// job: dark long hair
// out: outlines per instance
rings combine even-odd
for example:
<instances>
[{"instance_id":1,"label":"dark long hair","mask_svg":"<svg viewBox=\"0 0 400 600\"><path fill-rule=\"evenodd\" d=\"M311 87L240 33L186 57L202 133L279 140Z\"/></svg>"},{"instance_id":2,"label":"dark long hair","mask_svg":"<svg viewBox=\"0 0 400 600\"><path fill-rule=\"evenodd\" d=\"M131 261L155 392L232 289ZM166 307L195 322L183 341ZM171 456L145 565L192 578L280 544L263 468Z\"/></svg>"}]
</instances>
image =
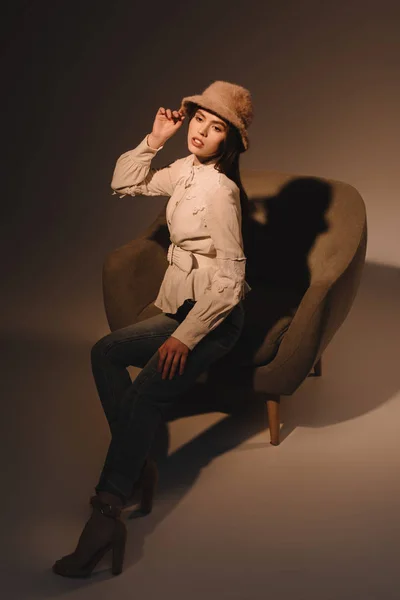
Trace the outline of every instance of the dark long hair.
<instances>
[{"instance_id":1,"label":"dark long hair","mask_svg":"<svg viewBox=\"0 0 400 600\"><path fill-rule=\"evenodd\" d=\"M246 256L249 215L249 204L248 197L243 187L240 175L240 168L239 161L241 152L243 152L243 145L239 131L235 126L220 115L209 109L203 109L215 115L226 123L228 127L226 138L223 141L217 154L210 158L210 161L216 161L214 168L223 173L233 181L235 182L239 189L242 221L242 233L244 249L244 253ZM203 108L199 105L194 103L189 103L186 107L186 114L188 118L188 125L196 113L198 108Z\"/></svg>"}]
</instances>

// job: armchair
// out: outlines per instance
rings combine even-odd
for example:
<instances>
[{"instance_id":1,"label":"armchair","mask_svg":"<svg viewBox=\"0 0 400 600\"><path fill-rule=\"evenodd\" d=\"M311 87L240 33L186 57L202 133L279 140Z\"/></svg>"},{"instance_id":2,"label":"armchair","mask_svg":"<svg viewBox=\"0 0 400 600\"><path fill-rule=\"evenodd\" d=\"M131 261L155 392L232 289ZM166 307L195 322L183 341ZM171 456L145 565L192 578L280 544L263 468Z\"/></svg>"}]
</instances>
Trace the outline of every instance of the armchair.
<instances>
[{"instance_id":1,"label":"armchair","mask_svg":"<svg viewBox=\"0 0 400 600\"><path fill-rule=\"evenodd\" d=\"M365 205L358 191L351 185L335 180L265 171L241 170L242 182L249 199L248 228L244 234L244 247L247 258L246 279L252 288L244 300L245 322L241 337L231 352L212 365L208 373L208 384L220 390L237 390L242 398L251 393L254 373L262 367L271 444L278 445L280 441L280 399L282 395L291 395L311 373L319 377L322 372L322 354L346 318L356 295L365 261L367 238L367 226ZM110 253L103 266L103 290L105 309L110 329L114 330L150 317L161 311L153 305L167 265L166 255L170 239L163 209L153 223L135 239Z\"/></svg>"}]
</instances>

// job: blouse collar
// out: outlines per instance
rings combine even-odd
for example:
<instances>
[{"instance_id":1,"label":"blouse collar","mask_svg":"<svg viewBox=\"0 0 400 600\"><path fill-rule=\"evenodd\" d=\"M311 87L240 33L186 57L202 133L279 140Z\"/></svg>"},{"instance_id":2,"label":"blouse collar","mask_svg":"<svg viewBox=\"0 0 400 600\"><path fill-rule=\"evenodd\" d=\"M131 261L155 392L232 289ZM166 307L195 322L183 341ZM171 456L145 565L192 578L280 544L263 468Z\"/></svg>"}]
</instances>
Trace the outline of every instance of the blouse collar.
<instances>
[{"instance_id":1,"label":"blouse collar","mask_svg":"<svg viewBox=\"0 0 400 600\"><path fill-rule=\"evenodd\" d=\"M195 170L201 170L209 168L214 168L215 162L214 163L200 164L195 164L195 154L192 153L191 156L191 164Z\"/></svg>"},{"instance_id":2,"label":"blouse collar","mask_svg":"<svg viewBox=\"0 0 400 600\"><path fill-rule=\"evenodd\" d=\"M211 174L212 171L218 172L214 167L215 163L201 164L198 165L194 164L195 155L192 153L188 162L188 167L184 183L185 188L192 184L194 177L198 174Z\"/></svg>"}]
</instances>

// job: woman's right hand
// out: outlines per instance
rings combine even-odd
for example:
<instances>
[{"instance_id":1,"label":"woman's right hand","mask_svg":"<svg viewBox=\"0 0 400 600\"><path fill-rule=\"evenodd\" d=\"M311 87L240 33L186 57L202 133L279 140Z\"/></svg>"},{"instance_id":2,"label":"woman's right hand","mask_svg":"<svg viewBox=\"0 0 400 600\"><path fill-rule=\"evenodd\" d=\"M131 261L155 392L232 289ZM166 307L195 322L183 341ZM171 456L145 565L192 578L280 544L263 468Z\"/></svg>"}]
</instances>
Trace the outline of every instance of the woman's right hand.
<instances>
[{"instance_id":1,"label":"woman's right hand","mask_svg":"<svg viewBox=\"0 0 400 600\"><path fill-rule=\"evenodd\" d=\"M168 108L160 107L157 113L153 124L152 135L153 137L163 143L165 142L177 132L182 125L185 118L184 113L182 109L173 111Z\"/></svg>"}]
</instances>

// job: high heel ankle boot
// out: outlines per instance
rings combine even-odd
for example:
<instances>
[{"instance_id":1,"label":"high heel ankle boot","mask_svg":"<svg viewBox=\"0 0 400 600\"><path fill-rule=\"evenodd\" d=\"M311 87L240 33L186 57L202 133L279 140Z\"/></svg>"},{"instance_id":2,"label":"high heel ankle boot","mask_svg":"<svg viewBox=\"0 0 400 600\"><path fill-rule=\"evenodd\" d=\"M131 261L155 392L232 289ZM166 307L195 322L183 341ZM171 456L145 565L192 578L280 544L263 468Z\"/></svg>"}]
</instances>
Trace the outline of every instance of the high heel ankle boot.
<instances>
[{"instance_id":1,"label":"high heel ankle boot","mask_svg":"<svg viewBox=\"0 0 400 600\"><path fill-rule=\"evenodd\" d=\"M153 501L159 478L158 470L156 461L152 457L148 456L146 459L139 478L134 487L134 493L139 489L141 494L139 508L130 513L129 519L146 516L151 513L153 506Z\"/></svg>"},{"instance_id":2,"label":"high heel ankle boot","mask_svg":"<svg viewBox=\"0 0 400 600\"><path fill-rule=\"evenodd\" d=\"M96 511L105 517L114 519L114 527L109 536L108 540L104 545L104 540L100 547L94 551L90 557L82 565L78 557L77 551L79 546L75 552L62 558L55 563L52 568L53 572L66 577L75 578L86 577L90 576L95 567L108 551L112 550L112 574L117 575L122 572L124 559L127 535L126 525L120 520L122 507L103 502L98 496L93 496L90 501L94 510L92 516L100 516L94 514ZM84 535L93 535L93 528L90 533L89 521L85 527L81 535L80 541Z\"/></svg>"}]
</instances>

